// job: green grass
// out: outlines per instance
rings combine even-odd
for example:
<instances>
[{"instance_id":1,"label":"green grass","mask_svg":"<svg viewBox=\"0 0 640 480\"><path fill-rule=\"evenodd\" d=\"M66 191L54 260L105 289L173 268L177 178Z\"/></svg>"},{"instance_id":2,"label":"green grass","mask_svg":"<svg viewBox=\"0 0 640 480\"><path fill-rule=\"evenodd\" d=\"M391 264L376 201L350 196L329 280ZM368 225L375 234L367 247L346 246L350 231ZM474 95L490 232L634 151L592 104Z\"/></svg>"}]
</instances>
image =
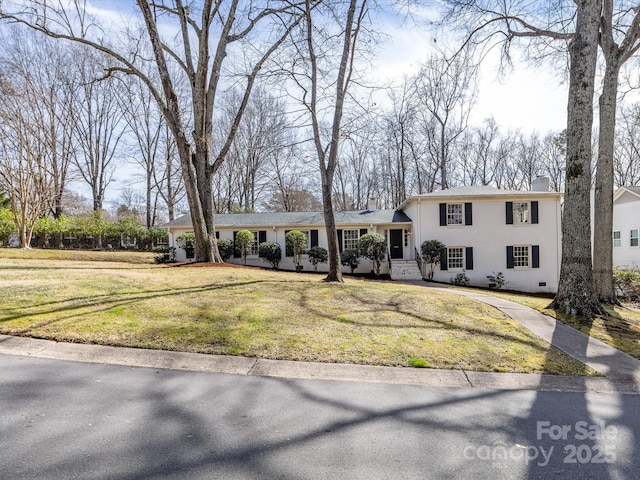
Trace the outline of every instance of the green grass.
<instances>
[{"instance_id":1,"label":"green grass","mask_svg":"<svg viewBox=\"0 0 640 480\"><path fill-rule=\"evenodd\" d=\"M0 310L0 333L65 341L278 359L510 372L539 372L574 375L595 374L592 370L562 353L492 307L457 295L432 291L422 287L383 282L349 279L343 285L323 283L318 275L289 273L251 268L242 268L152 265L152 255L114 252L28 251L0 249L0 286L4 295Z\"/></svg>"}]
</instances>

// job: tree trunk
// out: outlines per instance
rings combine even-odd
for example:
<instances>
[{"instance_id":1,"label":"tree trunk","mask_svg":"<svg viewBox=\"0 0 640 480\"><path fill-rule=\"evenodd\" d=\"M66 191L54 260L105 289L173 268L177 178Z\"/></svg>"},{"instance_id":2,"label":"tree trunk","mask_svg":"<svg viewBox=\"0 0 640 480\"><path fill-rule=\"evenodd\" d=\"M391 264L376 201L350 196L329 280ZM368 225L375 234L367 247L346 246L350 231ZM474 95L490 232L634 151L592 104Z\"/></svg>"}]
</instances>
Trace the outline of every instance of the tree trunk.
<instances>
[{"instance_id":1,"label":"tree trunk","mask_svg":"<svg viewBox=\"0 0 640 480\"><path fill-rule=\"evenodd\" d=\"M337 234L337 230L334 215L332 199L332 182L326 178L328 176L326 172L321 166L323 204L323 210L328 243L328 258L329 272L323 281L330 282L343 282Z\"/></svg>"},{"instance_id":2,"label":"tree trunk","mask_svg":"<svg viewBox=\"0 0 640 480\"><path fill-rule=\"evenodd\" d=\"M618 78L620 65L617 58L608 58L605 73L602 91L599 100L599 140L594 205L594 242L593 263L595 292L599 301L606 303L617 303L613 279L613 247L612 243L613 217L613 190L614 186L613 171L614 137L615 131Z\"/></svg>"},{"instance_id":3,"label":"tree trunk","mask_svg":"<svg viewBox=\"0 0 640 480\"><path fill-rule=\"evenodd\" d=\"M567 149L564 209L562 227L562 260L558 292L551 305L555 309L574 316L578 315L590 318L601 310L593 288L593 276L591 252L590 199L591 173L591 140L593 117L593 102L600 15L600 2L593 0L582 0L577 3L577 17L576 34L570 45L570 80L568 100Z\"/></svg>"}]
</instances>

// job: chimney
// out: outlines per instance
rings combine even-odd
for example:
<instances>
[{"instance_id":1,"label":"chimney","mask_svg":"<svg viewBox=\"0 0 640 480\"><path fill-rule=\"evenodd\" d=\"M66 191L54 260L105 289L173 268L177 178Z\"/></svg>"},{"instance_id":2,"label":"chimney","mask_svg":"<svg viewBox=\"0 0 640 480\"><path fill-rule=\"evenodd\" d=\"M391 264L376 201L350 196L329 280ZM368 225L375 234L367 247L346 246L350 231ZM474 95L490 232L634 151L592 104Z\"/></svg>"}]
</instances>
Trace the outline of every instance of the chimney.
<instances>
[{"instance_id":1,"label":"chimney","mask_svg":"<svg viewBox=\"0 0 640 480\"><path fill-rule=\"evenodd\" d=\"M376 211L377 209L377 201L375 198L371 198L368 200L367 209L369 211Z\"/></svg>"},{"instance_id":2,"label":"chimney","mask_svg":"<svg viewBox=\"0 0 640 480\"><path fill-rule=\"evenodd\" d=\"M540 192L548 192L550 189L550 178L546 176L542 176L540 175L535 178L532 182L531 191Z\"/></svg>"}]
</instances>

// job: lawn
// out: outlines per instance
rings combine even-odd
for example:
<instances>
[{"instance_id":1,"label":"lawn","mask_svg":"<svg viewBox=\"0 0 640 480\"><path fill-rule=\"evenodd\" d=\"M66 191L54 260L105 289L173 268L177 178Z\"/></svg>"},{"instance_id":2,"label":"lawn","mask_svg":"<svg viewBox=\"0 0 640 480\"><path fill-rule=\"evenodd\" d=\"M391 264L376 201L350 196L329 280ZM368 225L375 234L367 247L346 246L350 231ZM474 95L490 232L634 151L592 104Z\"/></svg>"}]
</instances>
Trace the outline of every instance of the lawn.
<instances>
[{"instance_id":1,"label":"lawn","mask_svg":"<svg viewBox=\"0 0 640 480\"><path fill-rule=\"evenodd\" d=\"M0 285L4 297L0 309L0 333L75 342L279 359L509 372L537 372L574 375L590 375L594 372L543 341L492 307L456 295L390 282L348 279L344 285L323 283L320 275L277 272L262 269L235 267L160 266L152 264L152 255L115 252L27 251L0 249Z\"/></svg>"}]
</instances>

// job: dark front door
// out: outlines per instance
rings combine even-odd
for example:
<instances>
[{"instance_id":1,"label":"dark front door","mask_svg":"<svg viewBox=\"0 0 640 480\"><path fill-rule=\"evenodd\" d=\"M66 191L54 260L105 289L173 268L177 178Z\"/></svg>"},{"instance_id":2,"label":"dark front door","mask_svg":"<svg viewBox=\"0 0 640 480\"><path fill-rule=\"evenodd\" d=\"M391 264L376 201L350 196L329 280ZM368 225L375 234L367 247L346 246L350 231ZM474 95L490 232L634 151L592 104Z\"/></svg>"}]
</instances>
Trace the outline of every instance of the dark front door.
<instances>
[{"instance_id":1,"label":"dark front door","mask_svg":"<svg viewBox=\"0 0 640 480\"><path fill-rule=\"evenodd\" d=\"M391 259L403 259L403 229L391 229L389 235L390 249L390 253Z\"/></svg>"}]
</instances>

